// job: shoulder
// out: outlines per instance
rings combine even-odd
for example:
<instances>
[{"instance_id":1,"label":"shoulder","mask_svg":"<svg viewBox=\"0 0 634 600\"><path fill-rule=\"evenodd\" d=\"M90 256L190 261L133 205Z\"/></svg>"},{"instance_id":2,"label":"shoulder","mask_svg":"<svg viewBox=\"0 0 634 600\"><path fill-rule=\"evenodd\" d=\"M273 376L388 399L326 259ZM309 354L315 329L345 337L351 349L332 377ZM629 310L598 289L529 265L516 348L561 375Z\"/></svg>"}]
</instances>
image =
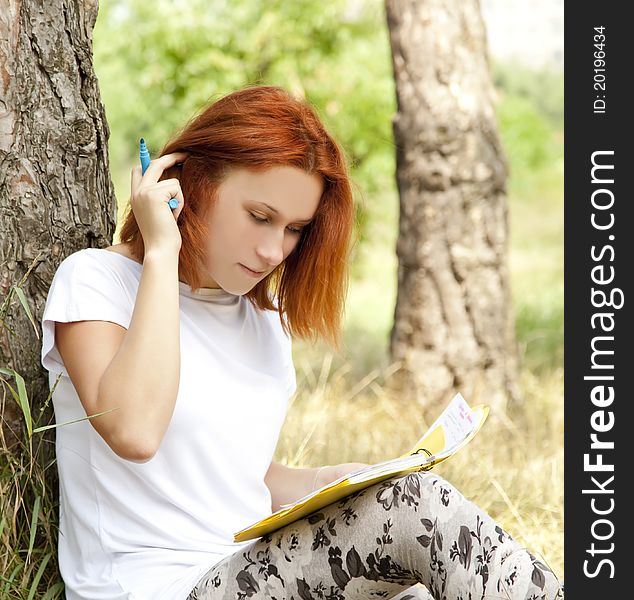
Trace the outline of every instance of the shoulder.
<instances>
[{"instance_id":1,"label":"shoulder","mask_svg":"<svg viewBox=\"0 0 634 600\"><path fill-rule=\"evenodd\" d=\"M106 282L120 283L123 274L130 272L130 268L134 266L135 262L105 249L91 248L84 248L69 255L61 261L54 275L54 281L58 279L77 279L87 286L91 282L108 283ZM137 268L143 268L138 263Z\"/></svg>"},{"instance_id":2,"label":"shoulder","mask_svg":"<svg viewBox=\"0 0 634 600\"><path fill-rule=\"evenodd\" d=\"M61 261L54 274L47 296L47 304L61 304L102 306L108 304L115 304L128 307L133 306L140 278L141 264L136 270L131 260L102 249L86 248L69 255Z\"/></svg>"},{"instance_id":3,"label":"shoulder","mask_svg":"<svg viewBox=\"0 0 634 600\"><path fill-rule=\"evenodd\" d=\"M50 371L64 372L64 367L55 346L55 322L70 322L92 320L115 322L125 328L129 326L134 306L135 291L134 286L134 274L124 272L128 265L116 263L116 259L125 260L121 257L110 256L110 252L101 249L87 248L70 254L61 261L53 277L47 296L42 316L42 365Z\"/></svg>"},{"instance_id":4,"label":"shoulder","mask_svg":"<svg viewBox=\"0 0 634 600\"><path fill-rule=\"evenodd\" d=\"M61 261L56 270L53 278L52 285L62 281L69 282L77 278L81 278L90 274L93 270L102 271L101 263L94 253L94 249L90 248L86 248L75 252L67 256Z\"/></svg>"},{"instance_id":5,"label":"shoulder","mask_svg":"<svg viewBox=\"0 0 634 600\"><path fill-rule=\"evenodd\" d=\"M73 253L65 257L60 263L56 272L62 271L62 272L72 270L76 268L82 268L82 266L87 264L92 266L101 264L106 262L106 258L101 254L102 250L95 248L84 248Z\"/></svg>"}]
</instances>

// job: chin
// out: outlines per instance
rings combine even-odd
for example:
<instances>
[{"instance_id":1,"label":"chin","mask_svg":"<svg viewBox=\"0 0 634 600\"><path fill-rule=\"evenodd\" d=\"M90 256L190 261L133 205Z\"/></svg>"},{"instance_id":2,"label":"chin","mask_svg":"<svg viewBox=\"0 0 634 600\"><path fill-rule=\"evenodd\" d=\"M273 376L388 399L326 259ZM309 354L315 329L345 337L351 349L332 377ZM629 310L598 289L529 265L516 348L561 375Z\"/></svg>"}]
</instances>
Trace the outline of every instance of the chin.
<instances>
[{"instance_id":1,"label":"chin","mask_svg":"<svg viewBox=\"0 0 634 600\"><path fill-rule=\"evenodd\" d=\"M217 285L227 292L234 295L245 295L256 287L265 278L249 280L246 278L240 278L232 277L230 273L229 276L225 278L219 277L213 279L216 281Z\"/></svg>"},{"instance_id":2,"label":"chin","mask_svg":"<svg viewBox=\"0 0 634 600\"><path fill-rule=\"evenodd\" d=\"M251 286L240 285L236 283L232 285L233 284L224 285L219 283L220 287L227 292L234 295L243 295L247 293L252 290L255 285Z\"/></svg>"}]
</instances>

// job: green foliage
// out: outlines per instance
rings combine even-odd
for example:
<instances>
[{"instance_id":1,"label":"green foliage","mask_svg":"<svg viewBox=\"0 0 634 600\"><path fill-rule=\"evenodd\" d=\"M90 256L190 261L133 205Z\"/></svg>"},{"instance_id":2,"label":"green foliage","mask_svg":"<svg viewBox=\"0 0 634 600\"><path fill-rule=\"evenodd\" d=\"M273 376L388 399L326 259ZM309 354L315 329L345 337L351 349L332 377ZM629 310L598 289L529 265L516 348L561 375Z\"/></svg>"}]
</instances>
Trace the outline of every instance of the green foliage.
<instances>
[{"instance_id":1,"label":"green foliage","mask_svg":"<svg viewBox=\"0 0 634 600\"><path fill-rule=\"evenodd\" d=\"M510 172L509 189L512 196L530 199L536 188L551 187L563 174L563 142L561 132L552 128L543 112L526 97L509 94L502 91L497 111L501 139L508 159Z\"/></svg>"},{"instance_id":2,"label":"green foliage","mask_svg":"<svg viewBox=\"0 0 634 600\"><path fill-rule=\"evenodd\" d=\"M493 81L497 89L504 90L506 94L526 99L546 119L549 126L555 129L563 129L564 121L564 95L563 72L557 69L545 67L538 69L532 69L512 61L494 61L491 68Z\"/></svg>"},{"instance_id":3,"label":"green foliage","mask_svg":"<svg viewBox=\"0 0 634 600\"><path fill-rule=\"evenodd\" d=\"M497 109L500 135L509 161L509 181L510 249L511 279L516 319L516 333L524 365L535 373L563 367L563 169L564 165L563 130L563 78L561 73L546 69L534 71L512 63L504 64L496 63L493 68L494 78L498 86L499 98Z\"/></svg>"},{"instance_id":4,"label":"green foliage","mask_svg":"<svg viewBox=\"0 0 634 600\"><path fill-rule=\"evenodd\" d=\"M229 3L219 0L192 0L186 3L157 0L150 4L136 0L117 0L103 4L94 33L94 61L111 131L110 151L115 169L137 161L137 144L140 137L147 138L151 152L157 152L168 138L205 105L219 96L246 85L257 84L280 85L311 100L336 136L350 152L353 163L360 168L368 157L376 155L376 147L390 145L389 121L383 118L394 102L391 87L388 39L382 21L381 4L376 0L367 3L362 14L353 18L346 15L346 3L342 0L331 1L327 5L311 0ZM358 135L364 127L368 135Z\"/></svg>"},{"instance_id":5,"label":"green foliage","mask_svg":"<svg viewBox=\"0 0 634 600\"><path fill-rule=\"evenodd\" d=\"M497 112L503 143L510 158L510 164L517 171L533 173L538 170L547 167L548 163L553 157L552 132L543 116L530 101L524 98L505 94L498 106Z\"/></svg>"}]
</instances>

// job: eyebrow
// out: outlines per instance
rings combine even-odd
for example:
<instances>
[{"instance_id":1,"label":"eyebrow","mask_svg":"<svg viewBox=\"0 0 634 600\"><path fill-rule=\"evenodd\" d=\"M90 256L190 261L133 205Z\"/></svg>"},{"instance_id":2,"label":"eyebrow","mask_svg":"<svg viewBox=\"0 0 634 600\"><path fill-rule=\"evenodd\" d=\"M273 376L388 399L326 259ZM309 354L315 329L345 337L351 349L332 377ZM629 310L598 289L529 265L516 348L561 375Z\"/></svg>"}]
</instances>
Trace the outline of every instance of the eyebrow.
<instances>
[{"instance_id":1,"label":"eyebrow","mask_svg":"<svg viewBox=\"0 0 634 600\"><path fill-rule=\"evenodd\" d=\"M275 208L271 206L266 203L257 201L256 204L258 204L262 205L266 207L274 213L279 215L279 211ZM312 219L308 219L304 220L298 220L292 221L295 223L299 223L306 224L312 221Z\"/></svg>"}]
</instances>

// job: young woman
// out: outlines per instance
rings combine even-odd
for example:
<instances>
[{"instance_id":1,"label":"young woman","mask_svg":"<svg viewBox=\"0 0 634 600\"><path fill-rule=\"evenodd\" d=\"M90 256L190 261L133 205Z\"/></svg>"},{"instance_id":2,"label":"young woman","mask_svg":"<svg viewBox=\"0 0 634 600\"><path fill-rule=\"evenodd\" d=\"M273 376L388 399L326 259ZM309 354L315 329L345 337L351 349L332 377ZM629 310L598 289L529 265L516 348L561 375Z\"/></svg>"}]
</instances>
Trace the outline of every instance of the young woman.
<instances>
[{"instance_id":1,"label":"young woman","mask_svg":"<svg viewBox=\"0 0 634 600\"><path fill-rule=\"evenodd\" d=\"M234 544L232 534L363 464L349 463L307 469L287 467L272 460L289 398L296 390L290 339L322 337L338 347L354 213L350 183L341 149L325 129L312 107L276 87L260 86L239 90L211 104L174 137L143 175L139 166L132 170L130 208L121 231L122 243L108 248L87 248L71 254L60 264L51 285L43 317L42 363L49 372L57 423L100 415L57 428L56 446L60 485L59 562L68 600L150 600L431 598L500 598L552 600L559 591L555 576L482 511L437 475L422 473L392 479L363 490L258 540ZM166 205L172 197L179 201L175 210Z\"/></svg>"}]
</instances>

